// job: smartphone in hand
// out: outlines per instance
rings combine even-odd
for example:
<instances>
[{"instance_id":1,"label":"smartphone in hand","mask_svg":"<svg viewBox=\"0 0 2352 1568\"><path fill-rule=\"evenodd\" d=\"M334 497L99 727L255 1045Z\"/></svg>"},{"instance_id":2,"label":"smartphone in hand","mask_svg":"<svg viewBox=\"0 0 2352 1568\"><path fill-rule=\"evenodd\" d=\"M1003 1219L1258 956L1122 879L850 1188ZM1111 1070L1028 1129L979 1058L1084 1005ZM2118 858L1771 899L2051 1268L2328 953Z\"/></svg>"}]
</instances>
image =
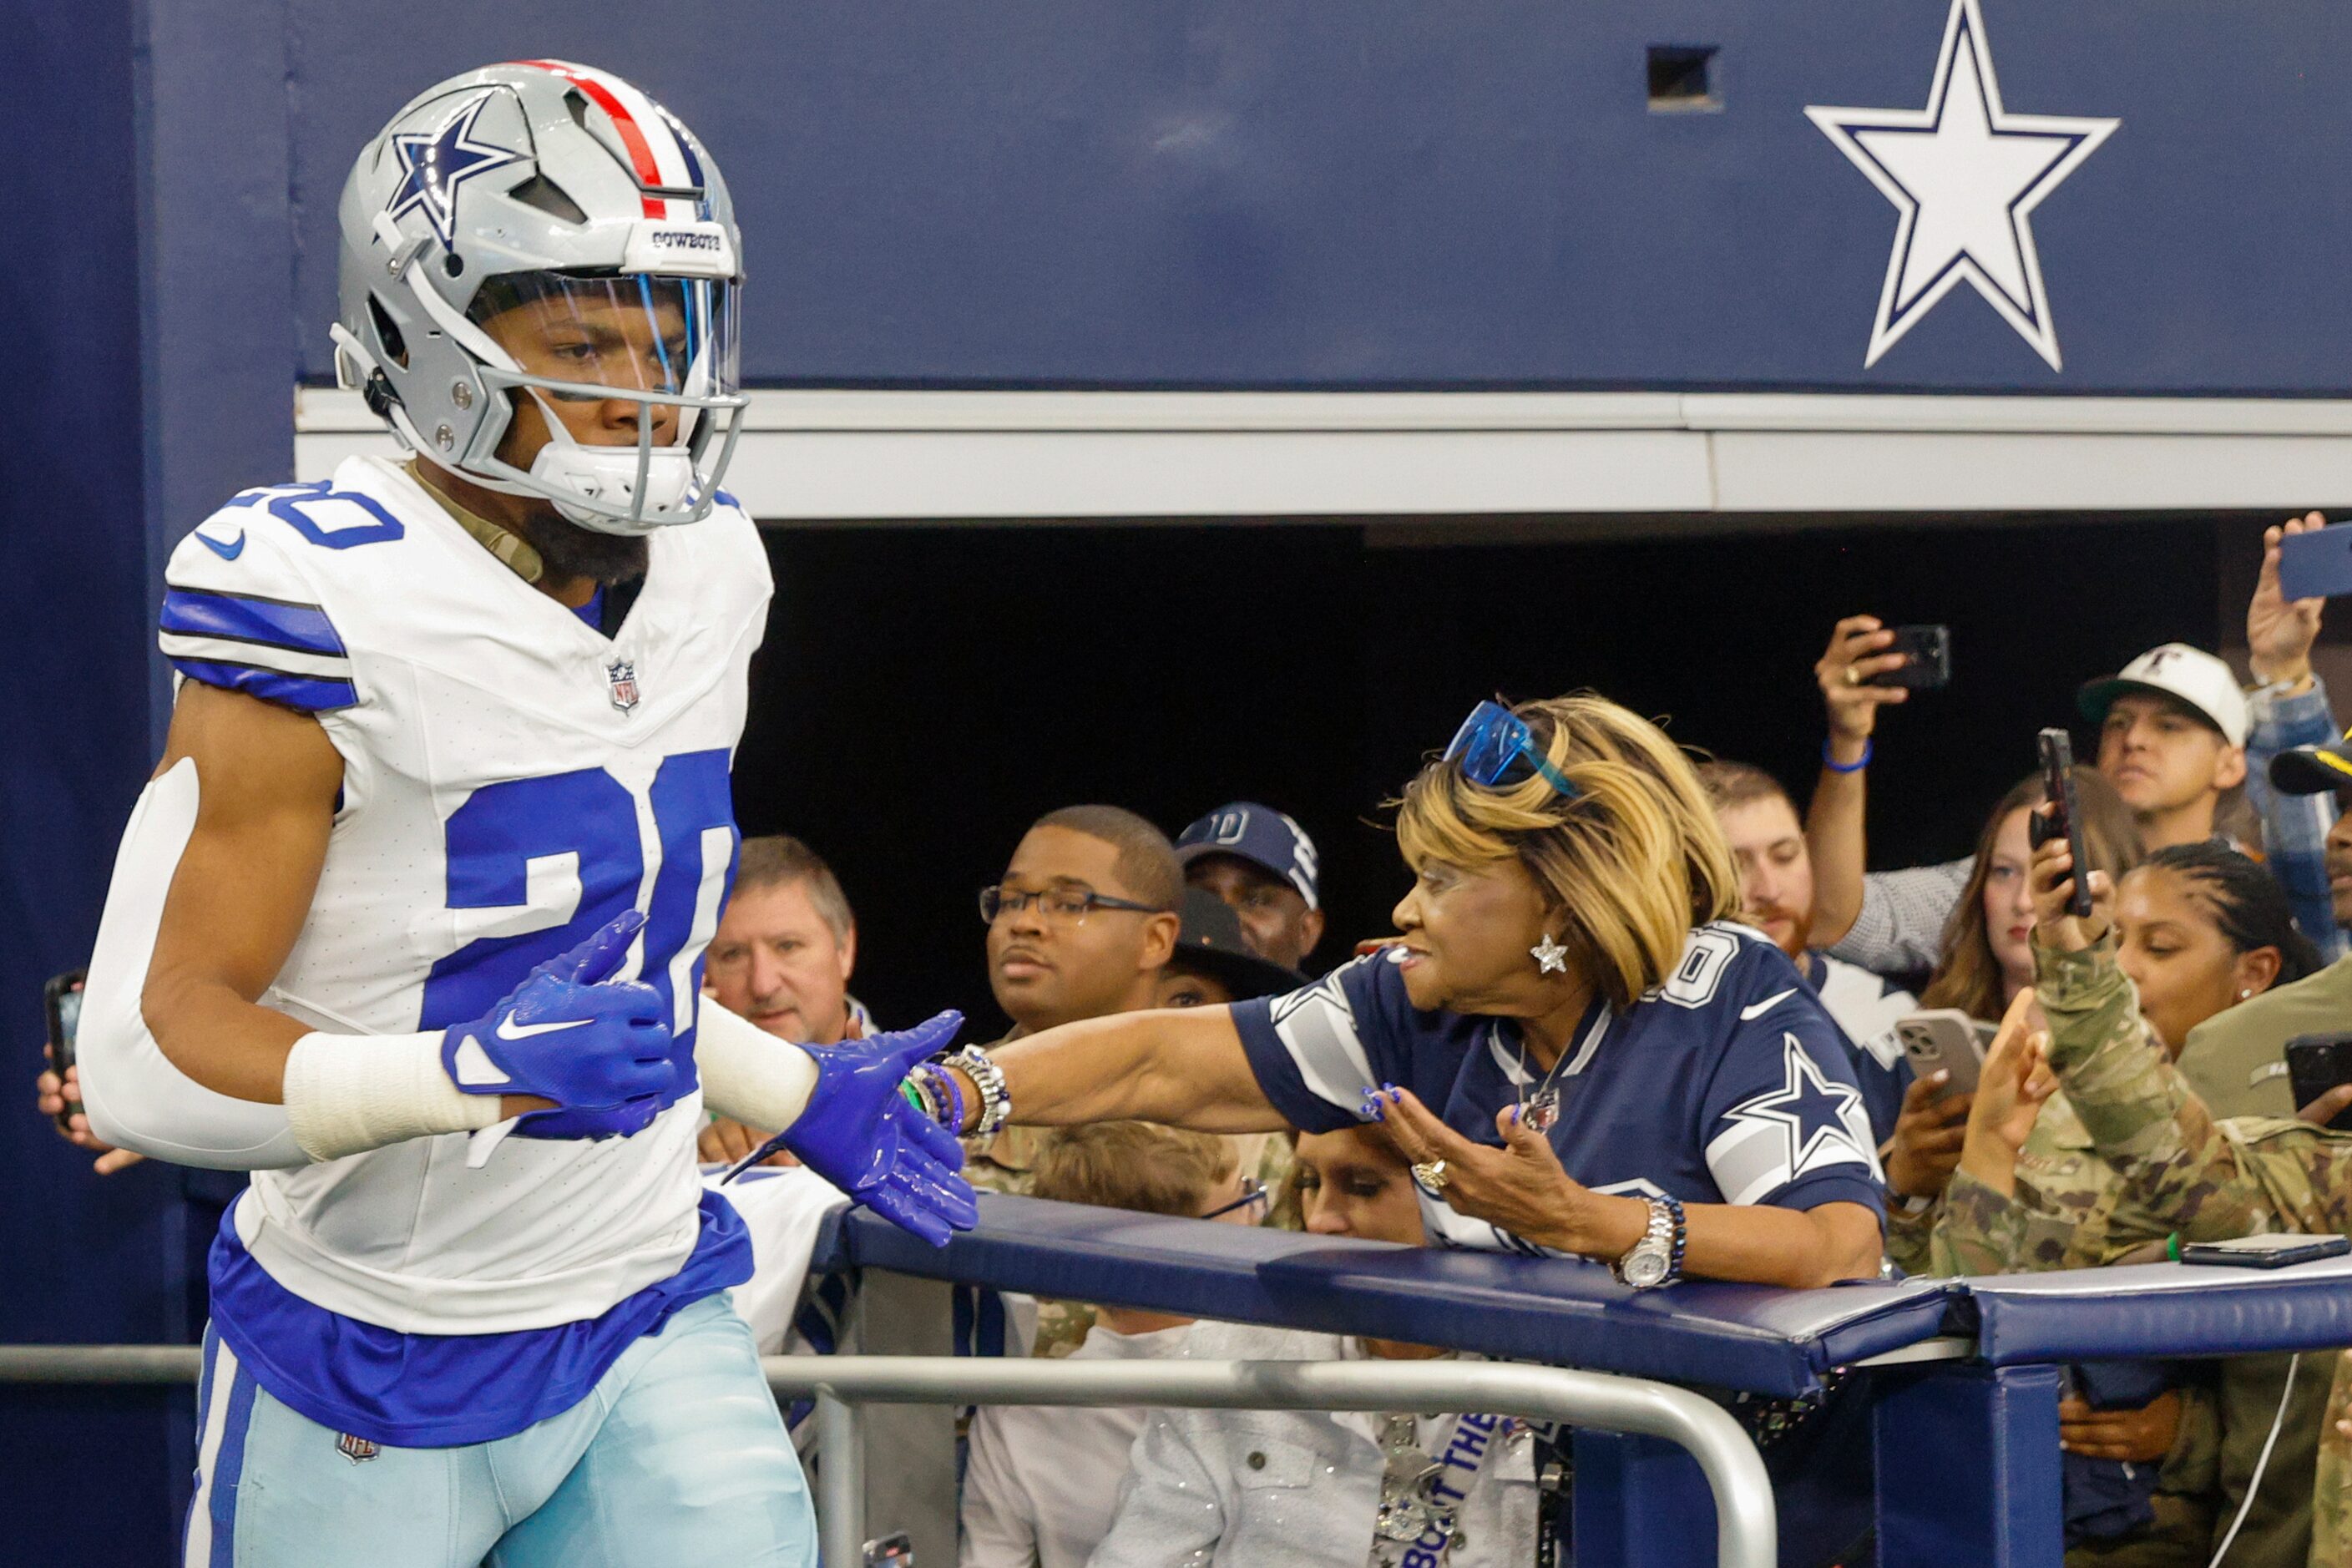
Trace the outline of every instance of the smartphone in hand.
<instances>
[{"instance_id":1,"label":"smartphone in hand","mask_svg":"<svg viewBox=\"0 0 2352 1568\"><path fill-rule=\"evenodd\" d=\"M2352 527L2332 526L2284 537L2280 542L2279 579L2282 595L2289 600L2352 595Z\"/></svg>"},{"instance_id":2,"label":"smartphone in hand","mask_svg":"<svg viewBox=\"0 0 2352 1568\"><path fill-rule=\"evenodd\" d=\"M2045 728L2039 731L2038 745L2044 795L2053 810L2029 816L2029 838L2035 848L2063 836L2072 857L2068 909L2078 918L2087 918L2094 912L2088 884L2090 867L2081 831L2076 787L2072 777L2071 737L2063 728Z\"/></svg>"},{"instance_id":3,"label":"smartphone in hand","mask_svg":"<svg viewBox=\"0 0 2352 1568\"><path fill-rule=\"evenodd\" d=\"M53 976L44 984L44 1001L47 1041L52 1069L62 1079L75 1064L75 1047L86 972L78 968ZM54 1119L60 1131L71 1131L70 1118L83 1109L78 1101L70 1100Z\"/></svg>"},{"instance_id":4,"label":"smartphone in hand","mask_svg":"<svg viewBox=\"0 0 2352 1568\"><path fill-rule=\"evenodd\" d=\"M1958 1008L1925 1009L1904 1016L1896 1024L1897 1037L1916 1078L1927 1078L1942 1069L1950 1075L1941 1095L1974 1092L1978 1088L1987 1039L1975 1022Z\"/></svg>"},{"instance_id":5,"label":"smartphone in hand","mask_svg":"<svg viewBox=\"0 0 2352 1568\"><path fill-rule=\"evenodd\" d=\"M1948 685L1951 677L1949 628L1942 625L1901 626L1891 629L1892 641L1879 652L1883 655L1904 655L1907 662L1875 677L1869 684L1914 689L1939 689Z\"/></svg>"},{"instance_id":6,"label":"smartphone in hand","mask_svg":"<svg viewBox=\"0 0 2352 1568\"><path fill-rule=\"evenodd\" d=\"M2284 1053L2296 1108L2307 1107L2332 1089L2352 1080L2352 1033L2317 1033L2291 1037L2284 1047ZM2337 1113L2326 1125L2333 1130L2352 1131L2352 1108Z\"/></svg>"}]
</instances>

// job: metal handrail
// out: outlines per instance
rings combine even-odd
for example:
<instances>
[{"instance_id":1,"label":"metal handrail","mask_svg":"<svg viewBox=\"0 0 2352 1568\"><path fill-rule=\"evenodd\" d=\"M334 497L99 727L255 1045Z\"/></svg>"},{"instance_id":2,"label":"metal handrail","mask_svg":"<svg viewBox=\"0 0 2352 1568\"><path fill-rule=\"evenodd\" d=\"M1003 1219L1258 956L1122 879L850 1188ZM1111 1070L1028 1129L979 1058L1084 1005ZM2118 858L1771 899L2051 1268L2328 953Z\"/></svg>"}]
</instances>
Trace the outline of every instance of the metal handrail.
<instances>
[{"instance_id":1,"label":"metal handrail","mask_svg":"<svg viewBox=\"0 0 2352 1568\"><path fill-rule=\"evenodd\" d=\"M862 1562L863 1479L856 1465L836 1465L837 1456L859 1454L855 1405L866 1403L1075 1405L1253 1409L1475 1412L1659 1437L1680 1446L1696 1459L1715 1497L1720 1568L1775 1568L1778 1525L1773 1495L1762 1460L1748 1436L1723 1408L1692 1391L1649 1380L1584 1371L1481 1362L1076 1362L1058 1358L856 1357L763 1357L771 1385L781 1392L818 1397L824 1561Z\"/></svg>"},{"instance_id":2,"label":"metal handrail","mask_svg":"<svg viewBox=\"0 0 2352 1568\"><path fill-rule=\"evenodd\" d=\"M1715 1497L1720 1568L1776 1568L1776 1506L1762 1460L1747 1435L1722 1407L1688 1390L1645 1379L1584 1371L1481 1362L1215 1362L1115 1363L960 1357L768 1356L761 1363L773 1392L818 1400L824 1561L852 1563L863 1560L864 1492L856 1406L866 1404L1000 1404L1367 1411L1478 1412L1657 1437L1681 1446L1697 1461ZM0 1384L188 1384L199 1377L200 1352L193 1346L0 1346Z\"/></svg>"}]
</instances>

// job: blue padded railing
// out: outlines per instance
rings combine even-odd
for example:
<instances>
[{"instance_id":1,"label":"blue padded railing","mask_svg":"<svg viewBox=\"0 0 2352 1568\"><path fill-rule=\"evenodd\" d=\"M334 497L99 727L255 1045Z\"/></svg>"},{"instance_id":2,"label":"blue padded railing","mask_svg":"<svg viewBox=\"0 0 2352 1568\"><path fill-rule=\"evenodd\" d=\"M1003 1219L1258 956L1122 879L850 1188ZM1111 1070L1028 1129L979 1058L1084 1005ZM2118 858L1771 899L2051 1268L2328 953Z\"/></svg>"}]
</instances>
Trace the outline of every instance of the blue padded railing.
<instances>
[{"instance_id":1,"label":"blue padded railing","mask_svg":"<svg viewBox=\"0 0 2352 1568\"><path fill-rule=\"evenodd\" d=\"M1825 1372L1947 1332L1958 1296L1953 1281L1871 1282L1807 1292L1694 1281L1656 1294L1629 1291L1594 1264L1395 1245L1228 1226L982 1193L980 1226L937 1250L862 1210L841 1215L819 1241L817 1269L864 1267L1045 1296L1297 1328L1437 1344L1479 1353L1786 1396L1814 1391Z\"/></svg>"}]
</instances>

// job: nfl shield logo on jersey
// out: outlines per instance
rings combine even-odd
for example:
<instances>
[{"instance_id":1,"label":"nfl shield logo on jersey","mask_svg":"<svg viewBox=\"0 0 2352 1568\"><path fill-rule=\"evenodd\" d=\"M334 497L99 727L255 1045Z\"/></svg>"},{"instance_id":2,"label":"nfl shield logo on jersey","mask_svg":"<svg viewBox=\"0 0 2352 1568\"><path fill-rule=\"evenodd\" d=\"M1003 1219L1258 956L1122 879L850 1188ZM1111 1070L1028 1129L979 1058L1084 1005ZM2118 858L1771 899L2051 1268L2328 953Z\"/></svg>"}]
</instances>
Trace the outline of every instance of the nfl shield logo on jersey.
<instances>
[{"instance_id":1,"label":"nfl shield logo on jersey","mask_svg":"<svg viewBox=\"0 0 2352 1568\"><path fill-rule=\"evenodd\" d=\"M640 694L633 662L625 659L615 659L606 668L611 699L614 708L625 714L638 705Z\"/></svg>"},{"instance_id":2,"label":"nfl shield logo on jersey","mask_svg":"<svg viewBox=\"0 0 2352 1568\"><path fill-rule=\"evenodd\" d=\"M338 1440L338 1449L355 1465L377 1457L380 1447L375 1442L349 1434L341 1434Z\"/></svg>"}]
</instances>

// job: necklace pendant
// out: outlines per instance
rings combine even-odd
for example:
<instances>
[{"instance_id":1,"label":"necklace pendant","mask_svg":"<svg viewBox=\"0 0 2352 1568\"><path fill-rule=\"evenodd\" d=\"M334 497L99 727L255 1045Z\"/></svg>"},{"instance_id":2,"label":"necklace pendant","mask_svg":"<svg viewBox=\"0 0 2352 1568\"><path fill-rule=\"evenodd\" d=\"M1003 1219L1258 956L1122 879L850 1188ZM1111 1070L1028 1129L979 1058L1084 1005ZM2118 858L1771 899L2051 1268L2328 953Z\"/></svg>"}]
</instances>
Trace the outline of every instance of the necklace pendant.
<instances>
[{"instance_id":1,"label":"necklace pendant","mask_svg":"<svg viewBox=\"0 0 2352 1568\"><path fill-rule=\"evenodd\" d=\"M1559 1119L1560 1110L1559 1090L1555 1087L1546 1086L1523 1103L1520 1118L1524 1124L1539 1133L1548 1133Z\"/></svg>"}]
</instances>

